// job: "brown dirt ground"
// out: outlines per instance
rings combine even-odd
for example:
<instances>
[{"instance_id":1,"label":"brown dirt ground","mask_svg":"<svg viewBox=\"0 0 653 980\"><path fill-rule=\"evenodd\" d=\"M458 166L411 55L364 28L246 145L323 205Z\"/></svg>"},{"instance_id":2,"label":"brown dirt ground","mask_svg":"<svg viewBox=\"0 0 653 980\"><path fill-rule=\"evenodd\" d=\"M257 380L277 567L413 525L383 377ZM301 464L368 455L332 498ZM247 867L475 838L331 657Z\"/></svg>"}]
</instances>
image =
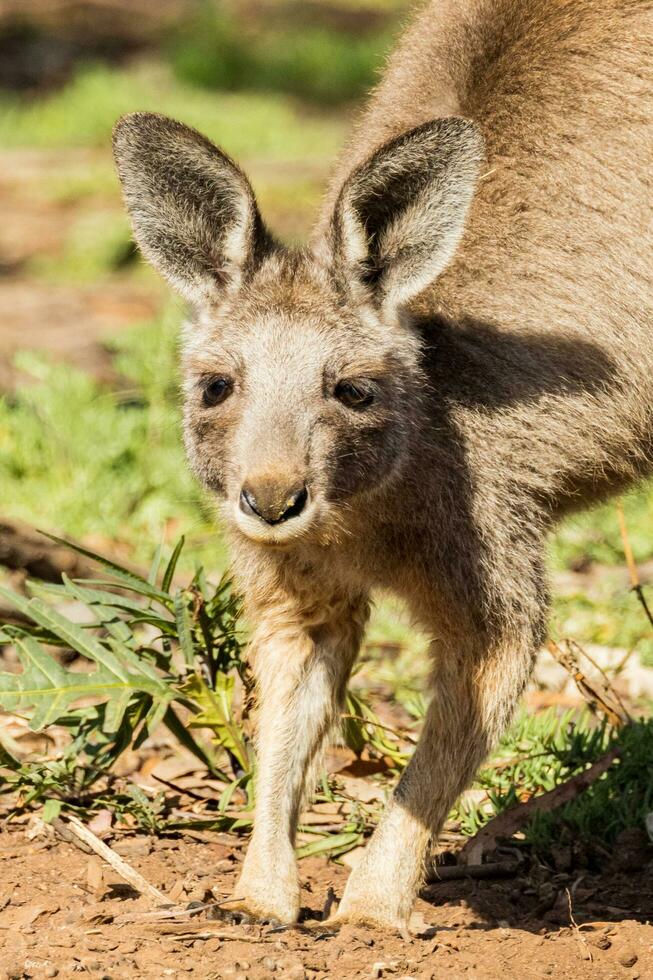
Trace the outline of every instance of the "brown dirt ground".
<instances>
[{"instance_id":1,"label":"brown dirt ground","mask_svg":"<svg viewBox=\"0 0 653 980\"><path fill-rule=\"evenodd\" d=\"M119 922L119 917L147 910L147 903L120 883L115 873L97 859L56 838L50 829L36 821L7 824L0 835L3 871L0 891L0 978L70 976L82 972L101 977L138 977L262 978L415 978L464 977L494 980L499 977L540 978L652 978L653 970L653 881L650 870L575 876L552 875L535 889L532 878L489 882L453 881L432 885L427 900L419 899L413 923L422 935L410 941L352 925L322 937L297 929L273 932L268 926L236 926L198 916L183 923ZM222 834L156 838L128 834L113 837L112 846L150 881L182 907L191 900L222 900L230 893L243 853L243 840ZM319 919L330 887L341 896L347 869L319 857L301 862L305 916ZM573 892L571 921L568 891Z\"/></svg>"}]
</instances>

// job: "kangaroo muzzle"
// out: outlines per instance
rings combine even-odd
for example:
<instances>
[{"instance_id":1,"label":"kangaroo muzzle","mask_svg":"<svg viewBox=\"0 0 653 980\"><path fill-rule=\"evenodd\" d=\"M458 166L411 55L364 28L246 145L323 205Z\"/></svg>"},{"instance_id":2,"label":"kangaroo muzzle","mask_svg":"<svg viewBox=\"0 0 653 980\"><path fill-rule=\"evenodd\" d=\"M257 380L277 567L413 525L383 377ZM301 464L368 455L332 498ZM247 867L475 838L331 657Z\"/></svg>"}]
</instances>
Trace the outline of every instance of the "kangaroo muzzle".
<instances>
[{"instance_id":1,"label":"kangaroo muzzle","mask_svg":"<svg viewBox=\"0 0 653 980\"><path fill-rule=\"evenodd\" d=\"M282 488L278 485L267 483L263 483L256 486L246 484L242 487L239 502L240 510L249 515L254 516L269 525L273 526L287 521L300 515L304 510L308 502L309 497L308 488L304 485L289 488Z\"/></svg>"}]
</instances>

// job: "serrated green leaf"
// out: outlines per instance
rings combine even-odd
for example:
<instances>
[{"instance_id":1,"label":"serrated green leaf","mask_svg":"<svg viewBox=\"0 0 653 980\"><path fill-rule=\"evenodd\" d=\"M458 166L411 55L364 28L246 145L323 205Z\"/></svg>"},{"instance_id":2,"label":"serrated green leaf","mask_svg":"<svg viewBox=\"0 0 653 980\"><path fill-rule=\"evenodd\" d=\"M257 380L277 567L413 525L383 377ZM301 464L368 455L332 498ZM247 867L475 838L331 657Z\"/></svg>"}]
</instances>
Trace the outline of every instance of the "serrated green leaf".
<instances>
[{"instance_id":1,"label":"serrated green leaf","mask_svg":"<svg viewBox=\"0 0 653 980\"><path fill-rule=\"evenodd\" d=\"M0 595L14 605L27 617L58 636L73 649L125 680L125 670L109 650L105 647L93 636L37 598L27 600L0 586Z\"/></svg>"},{"instance_id":2,"label":"serrated green leaf","mask_svg":"<svg viewBox=\"0 0 653 980\"><path fill-rule=\"evenodd\" d=\"M168 687L154 666L125 644L116 637L111 637L108 642L117 657L128 667L132 667L146 679L153 682L142 689L154 695L167 693Z\"/></svg>"},{"instance_id":3,"label":"serrated green leaf","mask_svg":"<svg viewBox=\"0 0 653 980\"><path fill-rule=\"evenodd\" d=\"M145 607L142 601L131 599L126 596L104 590L89 588L70 579L64 573L62 577L65 593L73 596L81 602L89 606L98 605L127 612L134 612L139 614L145 611Z\"/></svg>"},{"instance_id":4,"label":"serrated green leaf","mask_svg":"<svg viewBox=\"0 0 653 980\"><path fill-rule=\"evenodd\" d=\"M158 700L154 700L146 716L144 723L144 727L148 736L154 733L163 719L169 706L169 701L162 699Z\"/></svg>"},{"instance_id":5,"label":"serrated green leaf","mask_svg":"<svg viewBox=\"0 0 653 980\"><path fill-rule=\"evenodd\" d=\"M114 733L119 729L133 692L132 690L127 689L117 693L115 696L107 700L106 705L104 721L104 730L108 733Z\"/></svg>"},{"instance_id":6,"label":"serrated green leaf","mask_svg":"<svg viewBox=\"0 0 653 980\"><path fill-rule=\"evenodd\" d=\"M145 578L123 567L101 555L87 549L78 544L44 531L39 532L55 542L97 562L104 567L110 570L112 575L128 585L132 590L142 594L148 595L152 598L169 603L170 597L154 586L150 585Z\"/></svg>"},{"instance_id":7,"label":"serrated green leaf","mask_svg":"<svg viewBox=\"0 0 653 980\"><path fill-rule=\"evenodd\" d=\"M90 673L75 672L65 669L32 637L25 636L14 639L23 670L19 673L0 673L0 704L5 710L14 711L33 709L30 725L34 729L39 729L55 722L74 702L84 698L101 698L108 702L108 717L107 730L111 731L117 728L130 699L134 694L143 693L152 687L152 680L142 675L125 671L119 676L102 664ZM165 699L173 695L163 687Z\"/></svg>"},{"instance_id":8,"label":"serrated green leaf","mask_svg":"<svg viewBox=\"0 0 653 980\"><path fill-rule=\"evenodd\" d=\"M234 676L218 674L216 690L211 690L199 674L192 674L180 690L194 702L198 709L190 723L191 727L209 727L214 733L218 742L235 756L242 770L249 772L251 768L251 762L241 727L234 721L231 707L234 685Z\"/></svg>"}]
</instances>

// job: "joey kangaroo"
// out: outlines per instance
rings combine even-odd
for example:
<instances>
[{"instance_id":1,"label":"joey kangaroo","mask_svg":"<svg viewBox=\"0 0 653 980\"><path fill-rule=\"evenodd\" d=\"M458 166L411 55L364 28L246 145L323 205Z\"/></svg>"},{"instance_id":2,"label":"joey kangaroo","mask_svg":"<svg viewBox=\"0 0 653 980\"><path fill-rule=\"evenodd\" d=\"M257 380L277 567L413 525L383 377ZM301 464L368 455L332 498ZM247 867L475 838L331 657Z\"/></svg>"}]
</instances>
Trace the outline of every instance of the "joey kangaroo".
<instances>
[{"instance_id":1,"label":"joey kangaroo","mask_svg":"<svg viewBox=\"0 0 653 980\"><path fill-rule=\"evenodd\" d=\"M337 167L312 241L302 251L283 247L266 228L245 174L197 131L159 115L138 113L122 118L115 130L115 155L136 238L145 255L190 303L194 315L184 331L185 428L188 457L199 478L221 498L236 574L253 625L251 657L257 679L259 769L254 830L233 903L243 914L289 923L299 915L299 888L293 847L296 823L363 637L372 589L392 590L432 637L433 689L420 743L342 897L335 921L360 921L405 932L430 841L508 722L547 629L547 593L543 557L548 533L562 516L606 496L653 470L653 328L651 313L651 159L652 5L646 0L438 0L423 7L395 51Z\"/></svg>"}]
</instances>

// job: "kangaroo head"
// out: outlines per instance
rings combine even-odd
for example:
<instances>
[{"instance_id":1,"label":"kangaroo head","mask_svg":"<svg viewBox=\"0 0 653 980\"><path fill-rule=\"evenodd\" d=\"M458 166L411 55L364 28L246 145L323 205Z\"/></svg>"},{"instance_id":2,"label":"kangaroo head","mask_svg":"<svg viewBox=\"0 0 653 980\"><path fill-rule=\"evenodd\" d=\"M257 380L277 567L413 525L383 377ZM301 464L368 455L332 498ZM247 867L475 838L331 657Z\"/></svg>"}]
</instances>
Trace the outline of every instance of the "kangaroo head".
<instances>
[{"instance_id":1,"label":"kangaroo head","mask_svg":"<svg viewBox=\"0 0 653 980\"><path fill-rule=\"evenodd\" d=\"M375 496L401 474L423 384L419 367L419 341L405 310L412 299L439 275L452 257L461 236L482 153L481 138L471 123L458 118L440 119L417 128L386 144L347 178L339 194L328 230L310 250L292 251L279 245L265 228L248 179L230 159L196 131L159 115L137 113L123 118L116 127L114 142L117 165L136 239L146 257L190 303L193 313L184 333L185 428L188 456L198 476L224 499L227 518L247 537L266 544L285 544L301 538L328 541L346 527L350 514L375 505Z\"/></svg>"}]
</instances>

